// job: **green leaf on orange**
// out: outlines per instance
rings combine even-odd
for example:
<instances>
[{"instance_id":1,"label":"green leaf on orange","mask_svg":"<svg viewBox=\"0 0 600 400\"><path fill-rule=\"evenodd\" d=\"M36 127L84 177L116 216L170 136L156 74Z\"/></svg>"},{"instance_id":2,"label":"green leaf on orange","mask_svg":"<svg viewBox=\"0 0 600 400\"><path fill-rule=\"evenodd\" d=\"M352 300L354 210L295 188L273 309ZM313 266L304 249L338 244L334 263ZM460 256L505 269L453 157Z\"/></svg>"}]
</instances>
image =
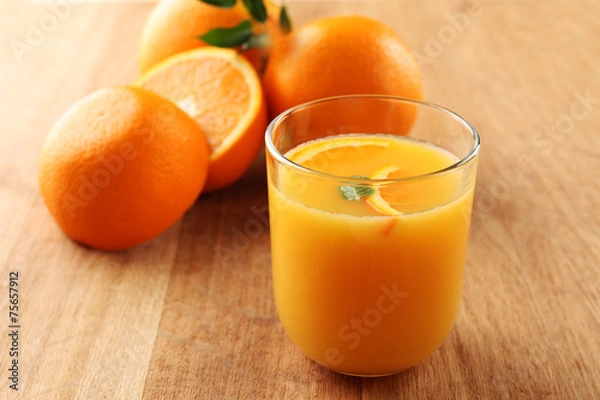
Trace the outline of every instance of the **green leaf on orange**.
<instances>
[{"instance_id":1,"label":"green leaf on orange","mask_svg":"<svg viewBox=\"0 0 600 400\"><path fill-rule=\"evenodd\" d=\"M264 23L267 19L267 12L263 0L243 0L245 7L253 18L260 23Z\"/></svg>"},{"instance_id":2,"label":"green leaf on orange","mask_svg":"<svg viewBox=\"0 0 600 400\"><path fill-rule=\"evenodd\" d=\"M200 0L201 2L223 8L230 8L236 5L237 0Z\"/></svg>"},{"instance_id":3,"label":"green leaf on orange","mask_svg":"<svg viewBox=\"0 0 600 400\"><path fill-rule=\"evenodd\" d=\"M248 42L253 35L252 26L250 20L245 20L236 26L229 28L215 28L200 36L197 37L210 45L220 47L236 47L241 46Z\"/></svg>"},{"instance_id":4,"label":"green leaf on orange","mask_svg":"<svg viewBox=\"0 0 600 400\"><path fill-rule=\"evenodd\" d=\"M292 24L288 14L286 6L282 6L280 12L279 18L279 22L281 30L284 34L288 34L292 29Z\"/></svg>"}]
</instances>

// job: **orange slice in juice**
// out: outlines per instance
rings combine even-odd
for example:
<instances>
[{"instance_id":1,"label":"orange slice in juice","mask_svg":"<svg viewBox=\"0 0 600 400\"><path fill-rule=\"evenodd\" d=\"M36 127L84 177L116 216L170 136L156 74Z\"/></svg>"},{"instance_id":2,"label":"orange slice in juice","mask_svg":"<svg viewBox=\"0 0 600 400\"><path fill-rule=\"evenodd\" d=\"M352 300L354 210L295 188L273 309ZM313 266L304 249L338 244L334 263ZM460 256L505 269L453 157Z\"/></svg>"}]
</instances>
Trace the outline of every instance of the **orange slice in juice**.
<instances>
[{"instance_id":1,"label":"orange slice in juice","mask_svg":"<svg viewBox=\"0 0 600 400\"><path fill-rule=\"evenodd\" d=\"M374 193L366 199L367 203L376 211L385 215L395 215L402 213L395 208L394 209L393 204L401 199L397 199L398 193L392 190L386 190L383 187L379 188L375 188ZM398 178L402 171L400 167L395 165L386 165L376 170L369 178L378 180L383 179L387 179Z\"/></svg>"},{"instance_id":2,"label":"orange slice in juice","mask_svg":"<svg viewBox=\"0 0 600 400\"><path fill-rule=\"evenodd\" d=\"M297 176L294 181L296 185L299 179L306 179L305 184L312 188L305 193L308 199L296 199L319 208L329 204L333 210L343 210L348 213L358 215L373 215L394 216L419 212L435 208L451 201L457 195L459 177L452 174L432 175L433 172L442 170L455 163L455 157L444 150L402 137L386 135L350 134L323 138L301 144L286 153L288 159L307 168L339 177L347 177L356 179L346 181L342 178L331 180ZM340 186L338 191L331 190L337 181ZM361 177L372 178L373 182L361 181ZM402 179L424 176L418 179Z\"/></svg>"},{"instance_id":3,"label":"orange slice in juice","mask_svg":"<svg viewBox=\"0 0 600 400\"><path fill-rule=\"evenodd\" d=\"M310 168L310 164L319 162L329 158L338 158L336 153L341 152L346 153L353 150L357 150L364 153L368 147L374 146L381 147L388 147L390 143L389 139L373 137L368 139L362 138L356 138L351 136L341 135L338 137L323 141L316 141L310 144L306 143L293 149L286 154L287 158L296 163L304 166ZM328 171L319 171L323 173Z\"/></svg>"},{"instance_id":4,"label":"orange slice in juice","mask_svg":"<svg viewBox=\"0 0 600 400\"><path fill-rule=\"evenodd\" d=\"M392 182L375 186L373 194L365 200L375 211L385 215L397 215L418 212L438 207L451 201L458 195L461 181L461 176L453 173L420 179L410 180L403 182ZM377 169L369 178L378 180L399 179L417 175L410 168L404 169L395 165L386 165ZM442 162L445 158L449 164L454 160L447 154L440 152ZM419 170L420 175L425 173Z\"/></svg>"}]
</instances>

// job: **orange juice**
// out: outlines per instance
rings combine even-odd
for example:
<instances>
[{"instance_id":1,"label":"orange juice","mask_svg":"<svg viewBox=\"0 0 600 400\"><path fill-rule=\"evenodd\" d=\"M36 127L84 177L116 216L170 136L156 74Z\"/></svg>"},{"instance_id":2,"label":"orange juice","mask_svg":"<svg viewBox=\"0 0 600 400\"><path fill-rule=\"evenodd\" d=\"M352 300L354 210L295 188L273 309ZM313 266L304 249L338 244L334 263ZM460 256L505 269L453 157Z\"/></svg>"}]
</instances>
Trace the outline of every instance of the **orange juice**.
<instances>
[{"instance_id":1,"label":"orange juice","mask_svg":"<svg viewBox=\"0 0 600 400\"><path fill-rule=\"evenodd\" d=\"M434 173L456 164L460 159L448 151L431 144L400 136L365 134L350 134L315 139L292 148L283 156L297 165L277 165L269 159L269 191L274 289L277 310L282 323L293 342L312 359L334 370L349 374L371 376L390 374L412 366L429 355L441 344L452 328L460 301L474 183L474 173Z\"/></svg>"}]
</instances>

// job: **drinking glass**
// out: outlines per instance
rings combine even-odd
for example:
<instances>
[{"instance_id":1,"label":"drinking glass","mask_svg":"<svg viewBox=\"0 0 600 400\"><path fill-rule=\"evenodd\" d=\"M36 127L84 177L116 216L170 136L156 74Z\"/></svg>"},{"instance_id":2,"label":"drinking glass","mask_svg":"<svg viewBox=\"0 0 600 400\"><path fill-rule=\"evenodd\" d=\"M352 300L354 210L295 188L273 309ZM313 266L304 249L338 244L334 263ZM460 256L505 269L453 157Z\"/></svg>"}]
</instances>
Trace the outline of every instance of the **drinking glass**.
<instances>
[{"instance_id":1,"label":"drinking glass","mask_svg":"<svg viewBox=\"0 0 600 400\"><path fill-rule=\"evenodd\" d=\"M454 325L460 304L480 140L477 132L466 120L450 110L430 103L388 96L356 95L318 100L289 109L271 121L266 133L266 148L274 295L279 318L291 340L309 357L318 363L340 373L361 376L379 376L393 374L417 364L442 344ZM329 148L325 141L344 135L350 139L358 134L378 138L400 140L399 145L414 144L425 150L445 153L450 161L446 165L424 173L399 177L372 177L328 173L336 164L348 161L334 151L318 163L307 167L298 161L298 146L305 146L304 154L316 154ZM388 194L395 212L367 213L366 200L375 193ZM353 202L333 199L345 188L368 188L365 199ZM377 166L378 159L362 152L358 144L352 152L352 164ZM399 157L394 163L400 166L412 162L409 157ZM295 162L287 155L296 154Z\"/></svg>"}]
</instances>

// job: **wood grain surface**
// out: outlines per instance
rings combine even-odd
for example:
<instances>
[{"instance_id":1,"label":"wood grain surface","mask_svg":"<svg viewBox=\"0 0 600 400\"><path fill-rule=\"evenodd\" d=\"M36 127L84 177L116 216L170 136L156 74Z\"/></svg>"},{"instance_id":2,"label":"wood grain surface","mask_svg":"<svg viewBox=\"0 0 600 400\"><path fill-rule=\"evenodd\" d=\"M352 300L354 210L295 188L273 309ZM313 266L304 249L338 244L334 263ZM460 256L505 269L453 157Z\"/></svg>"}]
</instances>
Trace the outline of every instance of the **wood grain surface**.
<instances>
[{"instance_id":1,"label":"wood grain surface","mask_svg":"<svg viewBox=\"0 0 600 400\"><path fill-rule=\"evenodd\" d=\"M0 2L0 398L55 399L168 399L173 398L236 399L600 399L600 134L600 1L289 1L290 12L297 25L326 15L359 13L380 19L399 32L421 61L427 99L449 107L468 118L481 133L483 144L462 305L453 333L436 353L413 369L387 378L363 379L342 376L315 365L293 346L278 321L272 295L264 155L260 156L244 178L226 190L201 197L185 217L157 239L126 252L106 253L83 248L63 236L45 209L37 188L37 165L42 143L53 122L77 99L99 87L129 83L137 77L137 49L142 26L152 3L83 3L66 1L62 14L47 3ZM19 271L19 392L10 389L9 271Z\"/></svg>"}]
</instances>

